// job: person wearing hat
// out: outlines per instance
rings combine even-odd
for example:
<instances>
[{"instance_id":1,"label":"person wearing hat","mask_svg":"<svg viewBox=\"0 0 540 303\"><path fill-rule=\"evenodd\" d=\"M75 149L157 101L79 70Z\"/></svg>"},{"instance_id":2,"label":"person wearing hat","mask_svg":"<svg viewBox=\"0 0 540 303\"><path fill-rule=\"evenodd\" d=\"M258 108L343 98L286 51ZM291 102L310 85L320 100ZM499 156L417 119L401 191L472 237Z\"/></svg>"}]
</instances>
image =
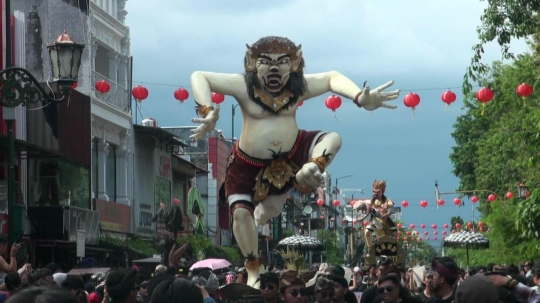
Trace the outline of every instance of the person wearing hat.
<instances>
[{"instance_id":1,"label":"person wearing hat","mask_svg":"<svg viewBox=\"0 0 540 303\"><path fill-rule=\"evenodd\" d=\"M459 268L454 260L448 257L437 257L432 260L431 269L434 277L428 282L429 287L432 287L434 295L427 300L426 303L452 303L455 298L455 286L460 278L460 272Z\"/></svg>"},{"instance_id":2,"label":"person wearing hat","mask_svg":"<svg viewBox=\"0 0 540 303\"><path fill-rule=\"evenodd\" d=\"M280 294L280 299L285 303L305 303L306 298L306 294L305 283L299 276L297 271L290 270L282 273L279 284Z\"/></svg>"},{"instance_id":3,"label":"person wearing hat","mask_svg":"<svg viewBox=\"0 0 540 303\"><path fill-rule=\"evenodd\" d=\"M187 278L189 273L189 269L187 265L183 264L181 264L176 268L178 269L176 274L174 275L178 278Z\"/></svg>"},{"instance_id":4,"label":"person wearing hat","mask_svg":"<svg viewBox=\"0 0 540 303\"><path fill-rule=\"evenodd\" d=\"M260 291L265 303L280 303L281 301L279 295L280 275L273 272L261 273L258 281L260 284Z\"/></svg>"},{"instance_id":5,"label":"person wearing hat","mask_svg":"<svg viewBox=\"0 0 540 303\"><path fill-rule=\"evenodd\" d=\"M317 301L314 303L329 303L333 301L335 289L334 291L334 282L324 275L319 275L315 283L315 296Z\"/></svg>"},{"instance_id":6,"label":"person wearing hat","mask_svg":"<svg viewBox=\"0 0 540 303\"><path fill-rule=\"evenodd\" d=\"M340 266L329 265L325 270L326 277L334 282L334 297L331 303L358 303L356 297L353 292L349 291L349 284L345 276L345 270Z\"/></svg>"},{"instance_id":7,"label":"person wearing hat","mask_svg":"<svg viewBox=\"0 0 540 303\"><path fill-rule=\"evenodd\" d=\"M156 265L155 272L156 277L157 275L166 273L167 269L167 267L163 265L158 265L157 267Z\"/></svg>"}]
</instances>

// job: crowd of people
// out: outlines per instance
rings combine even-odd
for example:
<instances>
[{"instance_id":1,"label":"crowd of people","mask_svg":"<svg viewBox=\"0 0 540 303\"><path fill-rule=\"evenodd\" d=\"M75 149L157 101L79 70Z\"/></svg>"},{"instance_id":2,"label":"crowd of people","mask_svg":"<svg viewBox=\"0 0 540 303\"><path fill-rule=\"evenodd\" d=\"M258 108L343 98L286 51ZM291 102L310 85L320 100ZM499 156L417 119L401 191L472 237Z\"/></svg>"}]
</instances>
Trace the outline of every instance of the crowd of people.
<instances>
[{"instance_id":1,"label":"crowd of people","mask_svg":"<svg viewBox=\"0 0 540 303\"><path fill-rule=\"evenodd\" d=\"M205 268L191 270L180 260L187 246L175 247L169 253L168 266L159 265L150 272L146 267L126 269L120 268L104 273L97 273L91 276L67 275L58 264L52 263L43 268L33 269L30 264L24 264L18 271L14 257L9 264L0 257L0 270L8 273L3 276L4 283L0 287L0 303L134 303L138 302L153 303L241 303L245 302L258 303L417 303L540 303L540 295L537 291L540 280L540 267L535 267L528 261L519 266L505 266L492 264L467 271L461 270L451 257L434 258L429 266L408 268L393 264L390 258L381 258L379 262L365 271L354 267L352 277L347 277L345 267L325 263L318 265L314 274L272 266L259 277L259 295L230 299L221 290L223 286L234 282L238 284L245 283L245 271L239 267L234 274L225 270L218 272ZM7 244L0 239L0 254Z\"/></svg>"}]
</instances>

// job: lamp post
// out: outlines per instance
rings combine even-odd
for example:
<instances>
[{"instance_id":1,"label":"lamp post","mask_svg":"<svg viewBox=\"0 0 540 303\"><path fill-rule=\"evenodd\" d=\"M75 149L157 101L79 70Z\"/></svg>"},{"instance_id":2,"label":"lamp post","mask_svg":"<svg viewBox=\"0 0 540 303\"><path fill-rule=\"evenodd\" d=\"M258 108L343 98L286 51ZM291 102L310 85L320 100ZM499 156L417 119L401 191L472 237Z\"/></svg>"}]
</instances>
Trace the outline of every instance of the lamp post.
<instances>
[{"instance_id":1,"label":"lamp post","mask_svg":"<svg viewBox=\"0 0 540 303\"><path fill-rule=\"evenodd\" d=\"M235 135L234 136L235 127L235 119L234 121L236 107L240 105L238 104L232 104L232 117L231 121L232 125L231 140L233 144L235 140L234 141Z\"/></svg>"},{"instance_id":2,"label":"lamp post","mask_svg":"<svg viewBox=\"0 0 540 303\"><path fill-rule=\"evenodd\" d=\"M64 101L71 92L72 86L78 79L78 73L81 62L81 56L84 49L84 44L75 43L65 30L55 41L47 45L49 51L52 74L53 74L52 82L57 83L62 95L59 99L50 97L48 92L40 85L38 80L26 69L18 67L12 67L12 61L11 26L10 22L6 22L6 69L0 71L0 103L4 108L4 119L7 125L8 157L8 245L13 245L19 236L15 234L15 220L14 216L15 194L14 140L13 123L15 119L14 108L20 105L25 107L30 104L38 104L47 105ZM6 13L5 20L10 20L11 11L10 6L10 0L5 5Z\"/></svg>"},{"instance_id":3,"label":"lamp post","mask_svg":"<svg viewBox=\"0 0 540 303\"><path fill-rule=\"evenodd\" d=\"M336 188L335 193L335 198L337 201L337 195L339 191L338 182L341 179L347 178L357 175L355 174L352 174L344 176L337 178L336 177L335 190Z\"/></svg>"},{"instance_id":4,"label":"lamp post","mask_svg":"<svg viewBox=\"0 0 540 303\"><path fill-rule=\"evenodd\" d=\"M359 193L363 194L363 190L359 190L354 192L353 192L351 197L351 201L352 199L354 202L354 197L355 193Z\"/></svg>"},{"instance_id":5,"label":"lamp post","mask_svg":"<svg viewBox=\"0 0 540 303\"><path fill-rule=\"evenodd\" d=\"M522 199L526 199L529 193L528 192L528 187L524 184L526 183L522 182L518 185L518 193L520 198Z\"/></svg>"}]
</instances>

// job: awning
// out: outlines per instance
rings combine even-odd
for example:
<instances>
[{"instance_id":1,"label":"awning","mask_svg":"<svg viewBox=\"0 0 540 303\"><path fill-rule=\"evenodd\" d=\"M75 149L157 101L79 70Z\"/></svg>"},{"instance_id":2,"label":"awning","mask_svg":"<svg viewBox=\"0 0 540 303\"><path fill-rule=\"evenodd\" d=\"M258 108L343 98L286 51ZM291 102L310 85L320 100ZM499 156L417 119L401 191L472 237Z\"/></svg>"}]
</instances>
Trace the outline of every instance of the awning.
<instances>
[{"instance_id":1,"label":"awning","mask_svg":"<svg viewBox=\"0 0 540 303\"><path fill-rule=\"evenodd\" d=\"M134 129L137 133L151 137L157 140L157 144L156 147L160 147L162 150L171 151L175 151L174 147L178 147L183 148L190 146L181 139L173 134L161 128L157 127L144 126L138 125L134 125Z\"/></svg>"},{"instance_id":2,"label":"awning","mask_svg":"<svg viewBox=\"0 0 540 303\"><path fill-rule=\"evenodd\" d=\"M183 158L179 155L173 154L175 161L178 161L178 165L173 165L173 170L175 170L187 175L192 175L194 176L197 171L200 172L209 173L206 169L202 168L191 162ZM173 163L174 164L174 160Z\"/></svg>"},{"instance_id":3,"label":"awning","mask_svg":"<svg viewBox=\"0 0 540 303\"><path fill-rule=\"evenodd\" d=\"M45 149L38 146L19 139L14 139L14 147L15 157L25 159L44 159L61 158L64 156L60 153L56 152ZM0 150L3 150L7 151L8 147L8 140L6 136L0 136Z\"/></svg>"},{"instance_id":4,"label":"awning","mask_svg":"<svg viewBox=\"0 0 540 303\"><path fill-rule=\"evenodd\" d=\"M106 273L110 271L112 269L108 268L81 268L77 269L73 269L68 272L67 275L93 275L97 273Z\"/></svg>"}]
</instances>

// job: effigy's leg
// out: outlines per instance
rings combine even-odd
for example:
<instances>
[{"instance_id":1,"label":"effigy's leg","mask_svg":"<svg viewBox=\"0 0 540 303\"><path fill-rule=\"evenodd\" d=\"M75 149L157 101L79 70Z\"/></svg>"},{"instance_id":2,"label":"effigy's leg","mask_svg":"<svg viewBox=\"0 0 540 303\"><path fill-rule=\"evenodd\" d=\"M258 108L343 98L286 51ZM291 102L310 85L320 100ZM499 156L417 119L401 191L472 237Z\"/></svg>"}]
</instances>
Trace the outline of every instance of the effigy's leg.
<instances>
[{"instance_id":1,"label":"effigy's leg","mask_svg":"<svg viewBox=\"0 0 540 303\"><path fill-rule=\"evenodd\" d=\"M265 200L258 204L254 212L255 221L257 226L261 226L267 223L271 219L281 214L284 205L287 199L288 193L284 193L286 194L268 196Z\"/></svg>"},{"instance_id":2,"label":"effigy's leg","mask_svg":"<svg viewBox=\"0 0 540 303\"><path fill-rule=\"evenodd\" d=\"M264 267L258 253L258 233L255 222L254 215L254 205L250 202L252 198L248 195L234 195L234 194L227 197L231 206L231 211L233 219L233 232L239 247L246 259L245 264L246 270L248 275L247 284L255 288L259 287L257 280L261 272L264 272Z\"/></svg>"},{"instance_id":3,"label":"effigy's leg","mask_svg":"<svg viewBox=\"0 0 540 303\"><path fill-rule=\"evenodd\" d=\"M341 137L336 132L331 132L323 135L316 141L314 146L312 149L311 154L312 158L315 158L328 155L327 164L329 165L332 160L339 151L341 147L342 143Z\"/></svg>"},{"instance_id":4,"label":"effigy's leg","mask_svg":"<svg viewBox=\"0 0 540 303\"><path fill-rule=\"evenodd\" d=\"M338 134L333 132L329 133L323 133L321 132L311 144L309 151L310 159L302 167L298 172L296 176L296 179L299 184L305 184L317 188L325 181L322 175L326 168L332 161L337 153L340 149L342 143L341 138Z\"/></svg>"}]
</instances>

